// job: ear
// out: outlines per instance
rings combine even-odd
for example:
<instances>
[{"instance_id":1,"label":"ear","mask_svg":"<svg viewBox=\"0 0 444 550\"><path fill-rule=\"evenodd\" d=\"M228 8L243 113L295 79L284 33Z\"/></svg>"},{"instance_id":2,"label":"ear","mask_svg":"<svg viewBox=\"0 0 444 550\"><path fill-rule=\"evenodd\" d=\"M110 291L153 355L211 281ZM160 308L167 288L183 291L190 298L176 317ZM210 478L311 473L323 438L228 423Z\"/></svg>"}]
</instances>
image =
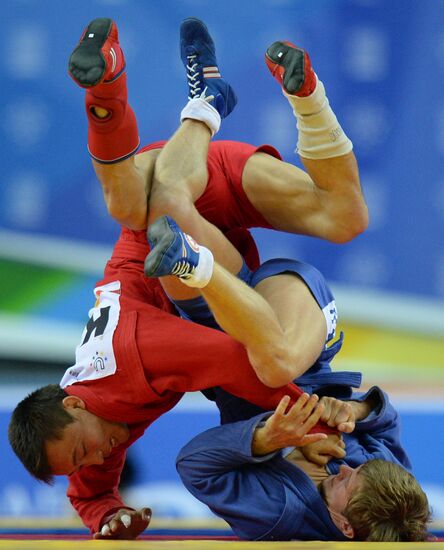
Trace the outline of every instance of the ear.
<instances>
[{"instance_id":1,"label":"ear","mask_svg":"<svg viewBox=\"0 0 444 550\"><path fill-rule=\"evenodd\" d=\"M84 401L78 397L69 395L62 400L62 403L65 409L76 408L85 409L86 407Z\"/></svg>"},{"instance_id":2,"label":"ear","mask_svg":"<svg viewBox=\"0 0 444 550\"><path fill-rule=\"evenodd\" d=\"M328 509L333 522L340 531L348 538L353 539L354 537L354 530L351 524L344 515L329 508Z\"/></svg>"},{"instance_id":3,"label":"ear","mask_svg":"<svg viewBox=\"0 0 444 550\"><path fill-rule=\"evenodd\" d=\"M354 530L352 526L348 520L345 517L341 515L341 519L338 526L339 528L342 532L347 538L352 539L354 538Z\"/></svg>"}]
</instances>

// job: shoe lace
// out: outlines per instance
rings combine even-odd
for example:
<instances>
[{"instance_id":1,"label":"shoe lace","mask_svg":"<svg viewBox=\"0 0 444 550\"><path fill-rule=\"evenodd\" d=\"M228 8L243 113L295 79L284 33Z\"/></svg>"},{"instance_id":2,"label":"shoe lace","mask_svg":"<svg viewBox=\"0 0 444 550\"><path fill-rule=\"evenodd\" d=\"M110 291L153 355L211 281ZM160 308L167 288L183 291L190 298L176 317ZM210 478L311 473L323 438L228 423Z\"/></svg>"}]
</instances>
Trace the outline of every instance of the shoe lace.
<instances>
[{"instance_id":1,"label":"shoe lace","mask_svg":"<svg viewBox=\"0 0 444 550\"><path fill-rule=\"evenodd\" d=\"M191 266L189 262L185 260L181 260L176 263L173 268L171 272L171 274L184 279L188 279L193 275L195 270L195 266Z\"/></svg>"},{"instance_id":2,"label":"shoe lace","mask_svg":"<svg viewBox=\"0 0 444 550\"><path fill-rule=\"evenodd\" d=\"M201 82L199 79L199 73L198 68L199 64L194 60L197 58L197 54L191 54L187 56L188 63L186 67L187 69L187 75L188 83L190 94L188 97L189 100L196 98L200 98L205 100L209 102L214 99L214 95L206 95L207 87L202 91L201 86Z\"/></svg>"}]
</instances>

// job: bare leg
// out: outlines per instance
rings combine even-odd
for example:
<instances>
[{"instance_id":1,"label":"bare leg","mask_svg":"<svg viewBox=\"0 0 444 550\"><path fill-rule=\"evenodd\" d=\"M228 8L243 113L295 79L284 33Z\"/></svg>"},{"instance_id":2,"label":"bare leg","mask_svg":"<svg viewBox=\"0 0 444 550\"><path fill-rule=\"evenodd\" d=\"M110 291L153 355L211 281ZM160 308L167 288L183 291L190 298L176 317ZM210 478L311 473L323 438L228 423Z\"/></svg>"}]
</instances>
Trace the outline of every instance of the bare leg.
<instances>
[{"instance_id":1,"label":"bare leg","mask_svg":"<svg viewBox=\"0 0 444 550\"><path fill-rule=\"evenodd\" d=\"M134 230L147 229L147 202L154 170L155 158L158 154L158 150L152 150L129 158L121 162L112 164L101 164L92 159L94 169L102 187L104 197L109 214L120 223Z\"/></svg>"},{"instance_id":2,"label":"bare leg","mask_svg":"<svg viewBox=\"0 0 444 550\"><path fill-rule=\"evenodd\" d=\"M271 387L279 387L296 379L312 366L320 354L325 344L327 331L325 319L321 310L305 284L296 276L289 274L278 275L261 281L254 290L250 288L216 264L211 281L201 291L217 321L223 330L245 345L251 363L259 379L265 384Z\"/></svg>"},{"instance_id":3,"label":"bare leg","mask_svg":"<svg viewBox=\"0 0 444 550\"><path fill-rule=\"evenodd\" d=\"M220 230L201 216L193 204L204 192L208 181L207 164L208 149L211 136L210 131L204 123L187 118L165 146L157 159L149 205L149 224L160 216L166 214L171 215L183 230L191 235L201 244L211 249L216 260L231 272L236 273L240 270L242 263L241 256L233 246L224 236Z\"/></svg>"},{"instance_id":4,"label":"bare leg","mask_svg":"<svg viewBox=\"0 0 444 550\"><path fill-rule=\"evenodd\" d=\"M207 167L207 160L208 150L211 134L207 126L199 121L186 119L162 150L156 162L153 181L149 203L149 220L150 224L163 215L170 215L180 226L187 233L193 236L198 242L211 250L216 260L231 273L237 274L242 266L242 257L220 230L201 216L193 204L205 190L208 178ZM196 291L185 287L176 278L168 277L161 280L163 286L168 295L179 300L188 299L198 295Z\"/></svg>"},{"instance_id":5,"label":"bare leg","mask_svg":"<svg viewBox=\"0 0 444 550\"><path fill-rule=\"evenodd\" d=\"M120 223L132 229L145 229L147 222L147 193L155 154L151 153L138 157L134 156L139 144L139 138L136 118L128 102L128 96L124 54L119 42L117 26L110 18L97 18L90 22L69 59L69 71L74 81L85 90L85 104L88 123L88 148L93 160L93 165L102 187L106 204L111 215Z\"/></svg>"},{"instance_id":6,"label":"bare leg","mask_svg":"<svg viewBox=\"0 0 444 550\"><path fill-rule=\"evenodd\" d=\"M215 262L207 248L197 249L195 244L170 218L162 217L149 227L148 235L153 248L145 261L145 273L150 277L160 277L164 280L166 275L174 274L178 284L195 289L199 288L217 322L222 329L245 346L250 362L260 380L269 387L280 387L292 381L308 369L319 355L325 343L327 331L325 319L317 303L306 286L298 277L286 274L273 276L261 282L253 289ZM172 288L169 296L174 299L181 299Z\"/></svg>"},{"instance_id":7,"label":"bare leg","mask_svg":"<svg viewBox=\"0 0 444 550\"><path fill-rule=\"evenodd\" d=\"M263 280L253 289L260 294L270 305L275 313L289 345L293 350L293 355L298 357L299 371L293 373L293 379L295 379L312 366L319 356L325 345L327 333L327 328L324 314L305 283L295 274L288 273L276 275Z\"/></svg>"},{"instance_id":8,"label":"bare leg","mask_svg":"<svg viewBox=\"0 0 444 550\"><path fill-rule=\"evenodd\" d=\"M344 132L328 102L323 84L317 78L311 67L310 59L305 51L287 42L276 42L269 47L266 53L266 63L272 74L280 84L297 120L298 134L298 151L308 174L291 165L267 158L262 154L255 155L248 161L243 174L243 187L250 201L272 226L278 229L320 237L337 243L346 242L366 229L368 222L368 212L361 190L356 159L352 151L352 144Z\"/></svg>"},{"instance_id":9,"label":"bare leg","mask_svg":"<svg viewBox=\"0 0 444 550\"><path fill-rule=\"evenodd\" d=\"M360 186L357 165L353 152L340 157L318 160L302 159L310 175L293 165L279 160L264 153L255 153L247 162L242 176L242 185L251 203L275 229L322 238L337 243L346 242L364 230L368 220L367 210Z\"/></svg>"}]
</instances>

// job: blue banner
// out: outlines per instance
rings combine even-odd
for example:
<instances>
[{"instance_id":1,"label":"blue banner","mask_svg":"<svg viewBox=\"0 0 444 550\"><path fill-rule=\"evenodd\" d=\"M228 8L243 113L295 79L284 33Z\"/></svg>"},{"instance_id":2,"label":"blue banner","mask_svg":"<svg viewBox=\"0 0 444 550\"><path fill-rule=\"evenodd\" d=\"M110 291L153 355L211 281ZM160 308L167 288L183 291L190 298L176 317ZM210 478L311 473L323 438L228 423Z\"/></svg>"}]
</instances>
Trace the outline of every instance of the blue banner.
<instances>
[{"instance_id":1,"label":"blue banner","mask_svg":"<svg viewBox=\"0 0 444 550\"><path fill-rule=\"evenodd\" d=\"M111 245L118 234L118 225L109 218L86 151L86 118L83 111L83 93L67 76L67 60L87 22L100 15L116 19L127 60L130 101L137 115L143 144L172 136L187 96L186 79L179 57L178 31L181 20L191 15L204 19L216 40L220 66L240 97L237 109L225 122L218 138L276 145L287 161L297 163L295 122L282 94L265 67L262 57L268 45L277 39L289 39L308 49L316 71L325 84L331 104L353 142L360 165L363 188L370 208L371 222L367 232L348 245L334 245L312 239L266 233L258 236L265 257L281 252L311 262L334 281L372 289L404 292L431 298L444 297L444 93L442 85L444 66L444 4L437 0L311 0L191 1L93 0L76 2L55 0L6 0L2 5L0 44L3 53L0 68L1 87L2 199L0 203L0 230L67 238L89 243Z\"/></svg>"}]
</instances>

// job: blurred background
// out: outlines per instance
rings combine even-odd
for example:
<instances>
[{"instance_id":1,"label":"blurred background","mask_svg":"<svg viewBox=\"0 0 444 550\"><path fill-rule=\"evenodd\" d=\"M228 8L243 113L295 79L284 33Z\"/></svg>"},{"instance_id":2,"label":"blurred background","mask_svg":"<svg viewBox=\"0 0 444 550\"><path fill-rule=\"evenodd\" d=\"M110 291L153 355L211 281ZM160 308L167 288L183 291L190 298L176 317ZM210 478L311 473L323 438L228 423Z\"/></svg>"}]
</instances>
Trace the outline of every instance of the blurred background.
<instances>
[{"instance_id":1,"label":"blurred background","mask_svg":"<svg viewBox=\"0 0 444 550\"><path fill-rule=\"evenodd\" d=\"M116 19L127 61L130 100L138 118L142 145L172 135L187 97L186 77L179 57L178 30L183 18L195 15L206 22L216 42L220 67L237 92L240 103L224 124L218 138L276 145L286 160L297 164L295 120L275 81L270 77L262 58L272 41L288 38L307 49L341 123L354 144L371 218L369 230L344 246L263 230L255 232L263 259L279 256L295 257L316 265L333 285L346 338L334 368L363 371L366 385L378 384L389 391L402 416L404 443L411 456L415 473L428 493L437 519L444 519L443 427L444 415L444 105L444 1L435 0L227 0L3 0L0 24L0 124L2 157L0 219L0 516L69 516L73 514L64 496L65 480L58 480L53 489L32 481L7 447L7 424L14 405L30 391L43 384L58 382L66 367L74 362L74 352L93 301L93 290L120 229L108 216L86 149L86 119L83 109L83 92L67 77L67 60L88 21L98 16ZM219 423L215 407L198 394L187 396L172 412L160 419L132 449L125 483L132 503L152 506L157 517L200 517L210 513L182 489L174 470L175 453L194 433Z\"/></svg>"}]
</instances>

